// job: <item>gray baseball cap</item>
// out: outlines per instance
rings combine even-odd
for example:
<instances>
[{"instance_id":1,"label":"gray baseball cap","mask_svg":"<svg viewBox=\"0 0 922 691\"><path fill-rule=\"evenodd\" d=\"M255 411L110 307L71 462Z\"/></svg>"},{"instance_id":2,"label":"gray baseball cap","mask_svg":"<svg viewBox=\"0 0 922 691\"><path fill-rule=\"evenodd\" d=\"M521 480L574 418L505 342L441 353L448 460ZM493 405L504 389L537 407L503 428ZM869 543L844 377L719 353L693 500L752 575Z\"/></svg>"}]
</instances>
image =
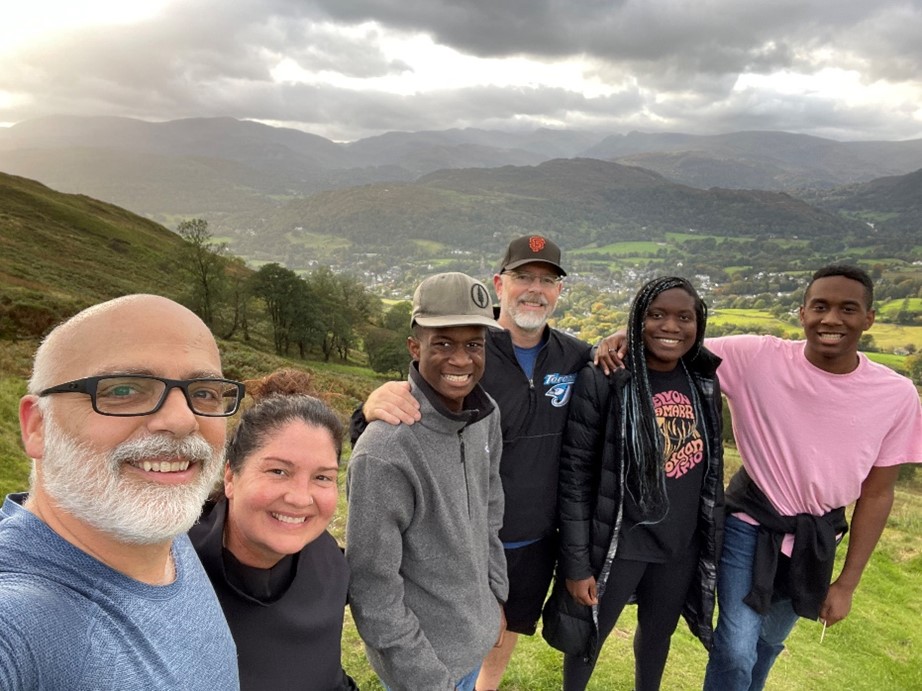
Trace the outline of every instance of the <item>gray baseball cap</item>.
<instances>
[{"instance_id":1,"label":"gray baseball cap","mask_svg":"<svg viewBox=\"0 0 922 691\"><path fill-rule=\"evenodd\" d=\"M465 274L458 272L449 272L430 276L420 283L413 296L411 325L418 324L423 327L448 327L478 325L496 328L489 292L483 283Z\"/></svg>"}]
</instances>

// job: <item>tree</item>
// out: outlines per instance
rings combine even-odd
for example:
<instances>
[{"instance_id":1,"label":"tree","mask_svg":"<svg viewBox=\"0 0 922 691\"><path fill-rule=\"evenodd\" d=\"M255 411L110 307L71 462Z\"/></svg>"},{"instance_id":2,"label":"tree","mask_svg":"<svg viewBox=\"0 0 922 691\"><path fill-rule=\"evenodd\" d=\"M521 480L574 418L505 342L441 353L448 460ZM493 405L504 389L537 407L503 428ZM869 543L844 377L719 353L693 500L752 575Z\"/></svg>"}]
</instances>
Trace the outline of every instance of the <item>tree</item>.
<instances>
[{"instance_id":1,"label":"tree","mask_svg":"<svg viewBox=\"0 0 922 691\"><path fill-rule=\"evenodd\" d=\"M408 352L406 336L392 330L380 328L371 328L364 338L365 349L369 360L369 364L374 371L384 374L396 371L401 379L406 378L410 360L410 356Z\"/></svg>"},{"instance_id":2,"label":"tree","mask_svg":"<svg viewBox=\"0 0 922 691\"><path fill-rule=\"evenodd\" d=\"M244 341L250 341L249 326L249 308L252 297L252 286L249 278L250 270L246 268L244 260L238 256L228 258L226 295L231 308L232 315L230 319L231 325L221 334L224 339L231 339L239 327L242 331Z\"/></svg>"},{"instance_id":3,"label":"tree","mask_svg":"<svg viewBox=\"0 0 922 691\"><path fill-rule=\"evenodd\" d=\"M210 329L214 326L217 305L226 283L226 263L224 257L226 253L226 244L215 242L208 228L208 222L200 217L178 223L177 232L186 242L184 267L190 277L191 297L190 307Z\"/></svg>"},{"instance_id":4,"label":"tree","mask_svg":"<svg viewBox=\"0 0 922 691\"><path fill-rule=\"evenodd\" d=\"M412 312L412 304L408 301L403 301L393 304L391 307L384 315L383 322L383 327L386 329L408 335L410 334L410 324Z\"/></svg>"},{"instance_id":5,"label":"tree","mask_svg":"<svg viewBox=\"0 0 922 691\"><path fill-rule=\"evenodd\" d=\"M383 316L382 321L383 328L371 327L365 335L364 344L371 368L375 371L381 373L397 372L400 378L406 378L410 360L407 348L407 338L411 333L410 323L413 305L405 300L394 304Z\"/></svg>"},{"instance_id":6,"label":"tree","mask_svg":"<svg viewBox=\"0 0 922 691\"><path fill-rule=\"evenodd\" d=\"M868 333L863 333L859 339L858 345L858 349L864 352L877 352L877 348L874 337Z\"/></svg>"},{"instance_id":7,"label":"tree","mask_svg":"<svg viewBox=\"0 0 922 691\"><path fill-rule=\"evenodd\" d=\"M372 314L380 310L380 303L365 290L364 286L352 277L341 274L334 274L329 267L321 267L312 273L308 280L312 297L317 307L314 322L317 326L318 341L326 361L336 352L342 359L346 359L357 337L357 328L368 322Z\"/></svg>"},{"instance_id":8,"label":"tree","mask_svg":"<svg viewBox=\"0 0 922 691\"><path fill-rule=\"evenodd\" d=\"M908 371L910 377L916 385L922 386L922 352L918 352L905 358L905 365Z\"/></svg>"},{"instance_id":9,"label":"tree","mask_svg":"<svg viewBox=\"0 0 922 691\"><path fill-rule=\"evenodd\" d=\"M302 317L300 313L307 302L307 291L304 281L294 272L276 263L271 263L261 267L252 278L252 293L263 300L273 328L273 340L276 353L280 355L287 354L292 338L292 332L296 330L295 316Z\"/></svg>"}]
</instances>

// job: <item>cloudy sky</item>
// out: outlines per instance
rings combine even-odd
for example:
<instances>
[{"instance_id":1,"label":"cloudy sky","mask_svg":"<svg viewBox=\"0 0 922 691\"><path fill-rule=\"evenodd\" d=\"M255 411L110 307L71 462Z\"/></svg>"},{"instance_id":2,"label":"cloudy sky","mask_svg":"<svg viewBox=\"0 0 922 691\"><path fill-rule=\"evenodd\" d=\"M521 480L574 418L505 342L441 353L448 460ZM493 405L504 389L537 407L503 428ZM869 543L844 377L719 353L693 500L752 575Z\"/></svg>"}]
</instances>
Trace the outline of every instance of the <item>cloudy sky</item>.
<instances>
[{"instance_id":1,"label":"cloudy sky","mask_svg":"<svg viewBox=\"0 0 922 691\"><path fill-rule=\"evenodd\" d=\"M922 138L922 0L81 0L4 0L0 5L0 123L9 124L49 114L118 115L157 121L188 117L229 116L298 128L337 140L351 140L388 131L477 127L497 129L563 127L622 133L633 130L711 133L758 129L798 132L844 140Z\"/></svg>"}]
</instances>

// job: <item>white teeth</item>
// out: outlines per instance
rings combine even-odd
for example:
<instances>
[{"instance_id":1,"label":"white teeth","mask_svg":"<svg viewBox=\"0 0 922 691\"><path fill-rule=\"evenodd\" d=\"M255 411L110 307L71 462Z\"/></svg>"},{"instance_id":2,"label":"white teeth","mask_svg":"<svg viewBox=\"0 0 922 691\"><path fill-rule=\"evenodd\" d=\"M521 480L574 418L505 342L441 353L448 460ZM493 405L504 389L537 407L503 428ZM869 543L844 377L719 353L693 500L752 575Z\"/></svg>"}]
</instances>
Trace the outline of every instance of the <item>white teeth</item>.
<instances>
[{"instance_id":1,"label":"white teeth","mask_svg":"<svg viewBox=\"0 0 922 691\"><path fill-rule=\"evenodd\" d=\"M303 523L306 519L306 517L298 517L288 516L281 514L275 513L271 513L273 517L281 522L292 524L299 524Z\"/></svg>"},{"instance_id":2,"label":"white teeth","mask_svg":"<svg viewBox=\"0 0 922 691\"><path fill-rule=\"evenodd\" d=\"M819 336L821 340L828 341L838 341L844 338L844 334L828 333L820 333Z\"/></svg>"},{"instance_id":3,"label":"white teeth","mask_svg":"<svg viewBox=\"0 0 922 691\"><path fill-rule=\"evenodd\" d=\"M443 378L449 381L454 382L461 383L466 381L469 379L469 375L464 375L442 374Z\"/></svg>"},{"instance_id":4,"label":"white teeth","mask_svg":"<svg viewBox=\"0 0 922 691\"><path fill-rule=\"evenodd\" d=\"M142 469L147 472L159 472L163 473L184 471L190 466L190 461L158 462L144 461L137 463L132 463L137 467Z\"/></svg>"},{"instance_id":5,"label":"white teeth","mask_svg":"<svg viewBox=\"0 0 922 691\"><path fill-rule=\"evenodd\" d=\"M678 339L659 338L655 339L657 340L664 344L671 345L675 345L679 343Z\"/></svg>"}]
</instances>

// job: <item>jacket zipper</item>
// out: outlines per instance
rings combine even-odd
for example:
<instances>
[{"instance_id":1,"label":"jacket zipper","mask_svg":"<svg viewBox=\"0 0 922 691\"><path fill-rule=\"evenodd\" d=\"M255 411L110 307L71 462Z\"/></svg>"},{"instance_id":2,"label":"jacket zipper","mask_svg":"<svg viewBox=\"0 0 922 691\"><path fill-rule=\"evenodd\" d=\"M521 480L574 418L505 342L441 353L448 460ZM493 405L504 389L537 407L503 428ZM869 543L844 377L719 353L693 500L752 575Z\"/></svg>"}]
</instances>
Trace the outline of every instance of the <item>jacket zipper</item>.
<instances>
[{"instance_id":1,"label":"jacket zipper","mask_svg":"<svg viewBox=\"0 0 922 691\"><path fill-rule=\"evenodd\" d=\"M468 475L466 463L465 448L463 433L463 430L459 430L458 435L460 447L460 456L464 480L465 491L467 506L468 517L472 519L471 502L468 480Z\"/></svg>"}]
</instances>

